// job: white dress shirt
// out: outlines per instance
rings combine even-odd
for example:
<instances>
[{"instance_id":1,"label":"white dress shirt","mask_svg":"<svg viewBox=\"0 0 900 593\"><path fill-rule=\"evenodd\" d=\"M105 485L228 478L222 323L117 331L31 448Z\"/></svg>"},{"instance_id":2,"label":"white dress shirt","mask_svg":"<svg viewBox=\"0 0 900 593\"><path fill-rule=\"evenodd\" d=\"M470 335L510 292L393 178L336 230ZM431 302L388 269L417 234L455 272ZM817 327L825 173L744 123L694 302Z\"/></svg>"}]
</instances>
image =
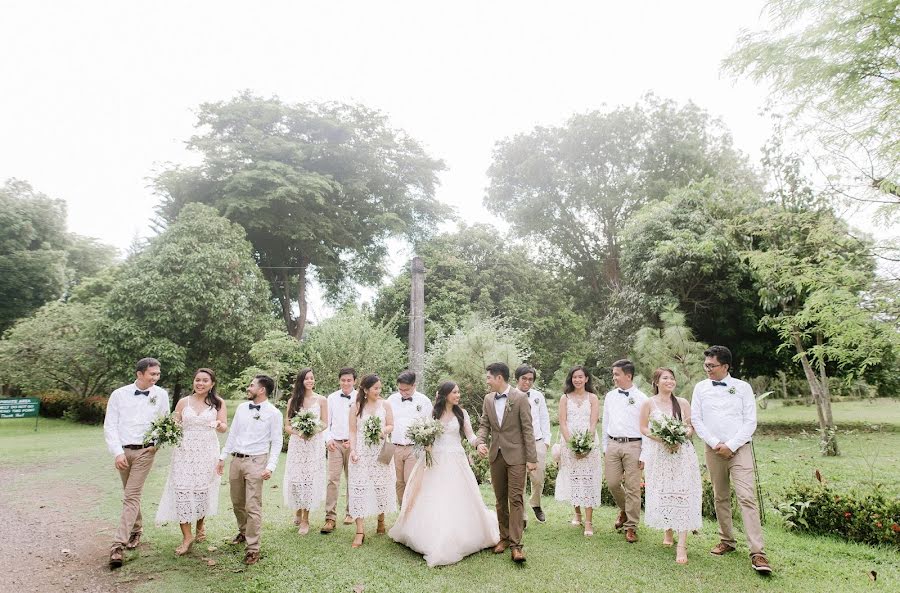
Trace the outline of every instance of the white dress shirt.
<instances>
[{"instance_id":1,"label":"white dress shirt","mask_svg":"<svg viewBox=\"0 0 900 593\"><path fill-rule=\"evenodd\" d=\"M609 437L630 438L639 438L643 436L640 430L640 410L643 404L648 398L637 386L633 385L628 389L620 390L616 388L607 393L604 400L602 419L602 433L601 440L604 454L607 449Z\"/></svg>"},{"instance_id":2,"label":"white dress shirt","mask_svg":"<svg viewBox=\"0 0 900 593\"><path fill-rule=\"evenodd\" d=\"M509 385L503 393L508 397L504 398L497 398L495 393L495 401L494 399L495 410L498 420L498 424L502 425L503 418L507 403L510 390L510 386Z\"/></svg>"},{"instance_id":3,"label":"white dress shirt","mask_svg":"<svg viewBox=\"0 0 900 593\"><path fill-rule=\"evenodd\" d=\"M218 459L223 460L232 453L238 453L246 455L260 455L268 453L268 459L266 469L274 473L281 452L283 441L283 432L282 415L279 409L267 400L260 404L260 410L250 409L250 401L243 402L237 407L228 437Z\"/></svg>"},{"instance_id":4,"label":"white dress shirt","mask_svg":"<svg viewBox=\"0 0 900 593\"><path fill-rule=\"evenodd\" d=\"M391 407L394 421L392 436L392 442L397 445L411 445L412 443L406 436L407 429L412 422L419 418L431 418L433 406L429 398L416 390L410 400L404 401L401 393L397 392L390 395L387 400Z\"/></svg>"},{"instance_id":5,"label":"white dress shirt","mask_svg":"<svg viewBox=\"0 0 900 593\"><path fill-rule=\"evenodd\" d=\"M134 395L138 387L133 383L117 389L110 394L104 420L104 436L108 449L113 456L124 454L123 445L135 445L143 443L144 437L152 422L158 418L169 414L169 399L166 391L157 385L150 386L148 395Z\"/></svg>"},{"instance_id":6,"label":"white dress shirt","mask_svg":"<svg viewBox=\"0 0 900 593\"><path fill-rule=\"evenodd\" d=\"M756 429L757 422L755 397L751 386L745 382L727 375L722 381L725 385L714 386L712 380L708 379L698 382L694 388L691 404L691 421L696 433L712 448L722 442L733 452L743 445L750 441Z\"/></svg>"},{"instance_id":7,"label":"white dress shirt","mask_svg":"<svg viewBox=\"0 0 900 593\"><path fill-rule=\"evenodd\" d=\"M548 443L552 435L549 414L544 394L538 390L531 389L526 392L531 407L532 419L532 424L535 441L543 440Z\"/></svg>"},{"instance_id":8,"label":"white dress shirt","mask_svg":"<svg viewBox=\"0 0 900 593\"><path fill-rule=\"evenodd\" d=\"M324 432L326 442L333 440L348 440L350 436L349 431L349 419L350 409L356 399L357 391L353 389L348 398L341 390L337 390L329 395L327 399L328 405L328 421L329 425Z\"/></svg>"}]
</instances>

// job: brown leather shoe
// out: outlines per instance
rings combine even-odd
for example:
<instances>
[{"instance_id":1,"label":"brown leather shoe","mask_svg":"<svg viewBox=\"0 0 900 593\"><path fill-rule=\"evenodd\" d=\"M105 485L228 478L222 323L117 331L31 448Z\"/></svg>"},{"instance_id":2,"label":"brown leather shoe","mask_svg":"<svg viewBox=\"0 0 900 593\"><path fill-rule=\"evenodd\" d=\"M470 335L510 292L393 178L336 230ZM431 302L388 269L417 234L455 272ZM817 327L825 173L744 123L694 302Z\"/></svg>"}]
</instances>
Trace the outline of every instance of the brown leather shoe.
<instances>
[{"instance_id":1,"label":"brown leather shoe","mask_svg":"<svg viewBox=\"0 0 900 593\"><path fill-rule=\"evenodd\" d=\"M238 545L246 542L246 538L244 534L242 533L238 533L230 542L231 545Z\"/></svg>"},{"instance_id":2,"label":"brown leather shoe","mask_svg":"<svg viewBox=\"0 0 900 593\"><path fill-rule=\"evenodd\" d=\"M511 557L514 562L519 563L525 562L526 558L524 552L521 548L513 548L511 552Z\"/></svg>"},{"instance_id":3,"label":"brown leather shoe","mask_svg":"<svg viewBox=\"0 0 900 593\"><path fill-rule=\"evenodd\" d=\"M721 556L735 551L735 548L723 542L719 542L715 547L710 550L711 555Z\"/></svg>"},{"instance_id":4,"label":"brown leather shoe","mask_svg":"<svg viewBox=\"0 0 900 593\"><path fill-rule=\"evenodd\" d=\"M245 556L243 562L247 565L251 565L256 564L259 560L260 556L258 551L248 551Z\"/></svg>"},{"instance_id":5,"label":"brown leather shoe","mask_svg":"<svg viewBox=\"0 0 900 593\"><path fill-rule=\"evenodd\" d=\"M140 532L135 532L131 534L129 539L125 546L125 549L132 550L136 549L139 546L142 533Z\"/></svg>"},{"instance_id":6,"label":"brown leather shoe","mask_svg":"<svg viewBox=\"0 0 900 593\"><path fill-rule=\"evenodd\" d=\"M634 543L638 541L638 537L634 528L628 528L625 532L625 538L627 543Z\"/></svg>"},{"instance_id":7,"label":"brown leather shoe","mask_svg":"<svg viewBox=\"0 0 900 593\"><path fill-rule=\"evenodd\" d=\"M500 554L504 552L509 546L509 542L505 541L500 541L492 550L494 554Z\"/></svg>"},{"instance_id":8,"label":"brown leather shoe","mask_svg":"<svg viewBox=\"0 0 900 593\"><path fill-rule=\"evenodd\" d=\"M386 534L386 527L384 521L384 519L379 519L377 524L376 535L381 535Z\"/></svg>"},{"instance_id":9,"label":"brown leather shoe","mask_svg":"<svg viewBox=\"0 0 900 593\"><path fill-rule=\"evenodd\" d=\"M122 547L117 546L111 550L110 555L109 565L111 569L115 569L121 567L123 563L123 551Z\"/></svg>"},{"instance_id":10,"label":"brown leather shoe","mask_svg":"<svg viewBox=\"0 0 900 593\"><path fill-rule=\"evenodd\" d=\"M752 568L762 575L771 575L772 569L765 555L761 553L751 555L751 564Z\"/></svg>"},{"instance_id":11,"label":"brown leather shoe","mask_svg":"<svg viewBox=\"0 0 900 593\"><path fill-rule=\"evenodd\" d=\"M350 516L352 515L347 514L344 519L343 522L344 525L350 525L354 523L354 519Z\"/></svg>"},{"instance_id":12,"label":"brown leather shoe","mask_svg":"<svg viewBox=\"0 0 900 593\"><path fill-rule=\"evenodd\" d=\"M320 533L324 534L328 534L334 531L336 527L336 521L333 519L326 519L326 520L323 526L320 530Z\"/></svg>"},{"instance_id":13,"label":"brown leather shoe","mask_svg":"<svg viewBox=\"0 0 900 593\"><path fill-rule=\"evenodd\" d=\"M614 524L614 529L618 531L622 528L627 518L624 511L620 511L617 519Z\"/></svg>"}]
</instances>

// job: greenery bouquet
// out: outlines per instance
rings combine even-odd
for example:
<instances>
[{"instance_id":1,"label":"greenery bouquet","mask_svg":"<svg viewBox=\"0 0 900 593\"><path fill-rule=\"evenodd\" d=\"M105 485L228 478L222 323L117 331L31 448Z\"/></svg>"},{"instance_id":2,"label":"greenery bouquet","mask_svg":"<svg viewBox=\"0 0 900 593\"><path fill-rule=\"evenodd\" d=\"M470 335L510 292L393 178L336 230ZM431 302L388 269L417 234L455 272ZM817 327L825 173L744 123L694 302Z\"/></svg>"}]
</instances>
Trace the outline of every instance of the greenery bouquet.
<instances>
[{"instance_id":1,"label":"greenery bouquet","mask_svg":"<svg viewBox=\"0 0 900 593\"><path fill-rule=\"evenodd\" d=\"M301 410L292 418L290 424L292 428L300 433L304 437L309 438L319 433L325 428L323 424L315 415L311 410Z\"/></svg>"},{"instance_id":2,"label":"greenery bouquet","mask_svg":"<svg viewBox=\"0 0 900 593\"><path fill-rule=\"evenodd\" d=\"M158 447L169 445L176 446L180 443L183 436L183 431L182 427L175 419L174 414L169 414L158 418L152 422L144 437L143 444L147 446L154 444Z\"/></svg>"},{"instance_id":3,"label":"greenery bouquet","mask_svg":"<svg viewBox=\"0 0 900 593\"><path fill-rule=\"evenodd\" d=\"M572 434L568 442L568 447L576 457L581 458L589 454L594 449L594 435L586 431L575 431Z\"/></svg>"},{"instance_id":4,"label":"greenery bouquet","mask_svg":"<svg viewBox=\"0 0 900 593\"><path fill-rule=\"evenodd\" d=\"M686 426L679 420L673 417L667 417L662 420L650 419L650 431L651 435L661 440L669 451L674 453L676 447L688 440Z\"/></svg>"},{"instance_id":5,"label":"greenery bouquet","mask_svg":"<svg viewBox=\"0 0 900 593\"><path fill-rule=\"evenodd\" d=\"M441 422L435 419L427 418L418 418L407 427L406 437L412 441L416 452L419 453L424 451L425 455L426 467L432 467L433 463L433 457L430 449L434 442L443 433L444 428Z\"/></svg>"},{"instance_id":6,"label":"greenery bouquet","mask_svg":"<svg viewBox=\"0 0 900 593\"><path fill-rule=\"evenodd\" d=\"M373 446L379 444L382 438L382 426L380 417L372 415L366 419L363 426L364 441L367 446Z\"/></svg>"}]
</instances>

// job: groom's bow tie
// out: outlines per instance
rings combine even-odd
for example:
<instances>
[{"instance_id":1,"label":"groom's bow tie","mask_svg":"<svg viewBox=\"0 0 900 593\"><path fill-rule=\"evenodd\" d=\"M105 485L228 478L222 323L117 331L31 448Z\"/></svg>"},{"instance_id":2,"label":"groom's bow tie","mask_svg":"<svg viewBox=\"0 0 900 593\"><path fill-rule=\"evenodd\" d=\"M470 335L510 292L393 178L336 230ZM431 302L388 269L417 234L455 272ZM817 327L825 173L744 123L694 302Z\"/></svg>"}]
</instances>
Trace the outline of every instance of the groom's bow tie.
<instances>
[{"instance_id":1,"label":"groom's bow tie","mask_svg":"<svg viewBox=\"0 0 900 593\"><path fill-rule=\"evenodd\" d=\"M410 402L414 399L413 398L412 396L406 397L401 396L401 401L404 402Z\"/></svg>"},{"instance_id":2,"label":"groom's bow tie","mask_svg":"<svg viewBox=\"0 0 900 593\"><path fill-rule=\"evenodd\" d=\"M149 396L150 390L142 390L136 389L134 393L135 396L141 395L145 396Z\"/></svg>"},{"instance_id":3,"label":"groom's bow tie","mask_svg":"<svg viewBox=\"0 0 900 593\"><path fill-rule=\"evenodd\" d=\"M249 404L249 409L261 410L261 404L255 405L253 404Z\"/></svg>"},{"instance_id":4,"label":"groom's bow tie","mask_svg":"<svg viewBox=\"0 0 900 593\"><path fill-rule=\"evenodd\" d=\"M620 389L618 389L618 392L623 395L627 396L629 395L629 391Z\"/></svg>"},{"instance_id":5,"label":"groom's bow tie","mask_svg":"<svg viewBox=\"0 0 900 593\"><path fill-rule=\"evenodd\" d=\"M727 383L723 381L719 381L713 380L712 383L713 386L723 386L721 387L727 386Z\"/></svg>"},{"instance_id":6,"label":"groom's bow tie","mask_svg":"<svg viewBox=\"0 0 900 593\"><path fill-rule=\"evenodd\" d=\"M500 399L507 398L507 394L505 393L498 393L495 395L495 399Z\"/></svg>"},{"instance_id":7,"label":"groom's bow tie","mask_svg":"<svg viewBox=\"0 0 900 593\"><path fill-rule=\"evenodd\" d=\"M340 397L347 399L351 399L351 395L347 394L344 394L343 391L340 395Z\"/></svg>"}]
</instances>

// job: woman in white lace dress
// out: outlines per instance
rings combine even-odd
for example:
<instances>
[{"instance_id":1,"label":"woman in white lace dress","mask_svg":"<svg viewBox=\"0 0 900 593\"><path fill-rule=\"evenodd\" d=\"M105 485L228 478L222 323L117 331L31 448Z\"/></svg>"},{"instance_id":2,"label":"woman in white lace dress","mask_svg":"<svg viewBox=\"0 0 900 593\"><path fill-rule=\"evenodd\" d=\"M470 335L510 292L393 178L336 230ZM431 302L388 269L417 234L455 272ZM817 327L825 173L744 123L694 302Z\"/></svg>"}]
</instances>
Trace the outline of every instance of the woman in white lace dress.
<instances>
[{"instance_id":1,"label":"woman in white lace dress","mask_svg":"<svg viewBox=\"0 0 900 593\"><path fill-rule=\"evenodd\" d=\"M299 412L310 412L321 422L323 427L327 425L328 417L327 399L314 392L315 378L312 369L304 368L298 373L288 405L285 421L285 431L290 434L283 484L283 495L285 507L295 510L295 525L299 526L298 533L305 535L309 530L309 513L324 503L326 495L326 450L324 433L320 432L311 437L307 437L291 427L291 421Z\"/></svg>"},{"instance_id":2,"label":"woman in white lace dress","mask_svg":"<svg viewBox=\"0 0 900 593\"><path fill-rule=\"evenodd\" d=\"M433 416L443 424L444 430L432 447L433 467L427 467L423 455L416 464L408 481L399 515L389 534L392 539L422 554L429 567L452 564L471 554L496 545L500 538L496 514L486 507L461 441L465 437L472 445L476 438L467 412L459 406L460 394L459 388L452 380L441 384L436 395Z\"/></svg>"},{"instance_id":3,"label":"woman in white lace dress","mask_svg":"<svg viewBox=\"0 0 900 593\"><path fill-rule=\"evenodd\" d=\"M640 418L640 428L645 437L641 457L645 464L645 508L644 521L649 527L665 530L663 544L669 546L673 545L673 532L678 531L678 544L676 550L676 563L687 564L687 532L700 529L702 525L702 488L698 458L690 440L683 444L670 447L651 434L649 424L651 419L661 420L667 417L675 417L686 425L689 439L693 432L690 415L690 404L684 399L673 394L676 384L674 372L667 368L659 368L654 373L652 381L654 396L643 403Z\"/></svg>"},{"instance_id":4,"label":"woman in white lace dress","mask_svg":"<svg viewBox=\"0 0 900 593\"><path fill-rule=\"evenodd\" d=\"M374 515L378 517L377 534L385 534L384 513L396 511L397 506L395 485L396 479L393 456L386 465L378 461L379 454L393 427L393 415L390 405L381 398L382 384L377 374L368 374L360 380L356 401L351 408L349 421L350 435L350 463L348 480L349 502L349 513L355 520L357 530L351 547L358 548L364 543L364 518ZM364 428L367 420L372 416L380 418L381 428L381 437L379 441L370 445L365 442Z\"/></svg>"},{"instance_id":5,"label":"woman in white lace dress","mask_svg":"<svg viewBox=\"0 0 900 593\"><path fill-rule=\"evenodd\" d=\"M193 381L193 392L189 397L181 398L175 407L175 419L183 426L183 437L179 445L173 450L170 469L156 517L157 524L174 521L179 521L184 541L175 551L176 555L184 555L189 551L194 541L201 542L206 540L204 518L217 514L220 481L215 470L219 452L219 442L216 433L227 431L227 414L224 401L216 393L216 380L214 372L206 367L196 370ZM192 523L196 523L196 530L192 535Z\"/></svg>"},{"instance_id":6,"label":"woman in white lace dress","mask_svg":"<svg viewBox=\"0 0 900 593\"><path fill-rule=\"evenodd\" d=\"M561 448L560 463L556 484L555 495L556 500L569 501L574 507L573 526L582 526L582 507L584 507L584 535L588 537L593 536L592 521L593 508L600 506L600 499L602 475L600 447L596 432L596 428L599 418L599 402L592 385L592 378L584 366L575 366L568 374L565 385L565 394L559 401L559 420ZM568 442L575 432L586 432L593 437L594 447L589 453L579 456L574 454L568 446Z\"/></svg>"}]
</instances>

